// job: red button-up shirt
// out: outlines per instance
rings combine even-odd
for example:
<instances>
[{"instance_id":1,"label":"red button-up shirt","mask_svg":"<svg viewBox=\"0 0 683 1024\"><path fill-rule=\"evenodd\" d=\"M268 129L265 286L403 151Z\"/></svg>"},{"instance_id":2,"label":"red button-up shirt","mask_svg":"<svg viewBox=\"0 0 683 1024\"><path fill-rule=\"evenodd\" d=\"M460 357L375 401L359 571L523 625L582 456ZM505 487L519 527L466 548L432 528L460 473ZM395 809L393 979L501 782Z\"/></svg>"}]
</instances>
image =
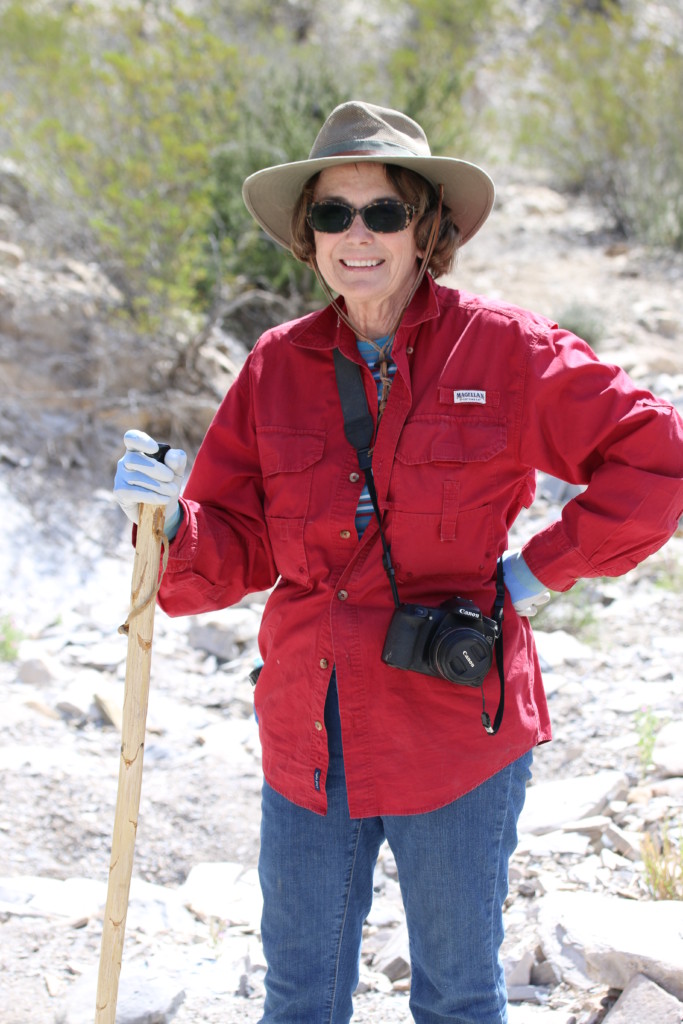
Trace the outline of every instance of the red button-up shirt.
<instances>
[{"instance_id":1,"label":"red button-up shirt","mask_svg":"<svg viewBox=\"0 0 683 1024\"><path fill-rule=\"evenodd\" d=\"M359 542L353 525L362 482L354 450L345 439L332 355L334 345L361 365L369 407L376 415L377 397L370 371L359 356L353 334L329 308L267 332L256 345L218 411L197 456L183 499L185 520L174 542L160 593L160 605L173 616L229 607L252 591L272 590L264 611L259 641L264 664L255 693L266 779L284 797L322 814L326 809L325 780L328 761L324 708L331 668L336 665L349 807L352 817L425 812L451 802L552 734L531 627L506 600L504 628L506 699L502 729L492 737L481 726L482 691L384 664L380 656L394 608L374 517ZM401 601L436 605L455 595L469 598L490 616L495 596L496 559L506 549L508 528L534 497L536 469L588 487L563 508L561 519L534 535L522 552L532 572L551 589L565 591L579 578L623 574L671 537L683 509L683 423L670 405L637 388L622 370L600 362L584 342L529 312L436 285L425 279L404 317L392 347L397 372L374 447L373 470ZM499 685L495 662L483 685L489 712L495 711Z\"/></svg>"}]
</instances>

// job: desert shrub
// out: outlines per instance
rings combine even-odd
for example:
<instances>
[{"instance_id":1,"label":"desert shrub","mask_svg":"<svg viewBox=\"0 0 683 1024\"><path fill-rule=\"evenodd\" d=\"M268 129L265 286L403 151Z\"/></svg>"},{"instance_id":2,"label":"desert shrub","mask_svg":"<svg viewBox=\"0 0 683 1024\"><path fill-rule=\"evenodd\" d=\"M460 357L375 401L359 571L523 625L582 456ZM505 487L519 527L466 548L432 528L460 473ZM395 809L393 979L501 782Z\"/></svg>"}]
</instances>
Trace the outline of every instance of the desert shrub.
<instances>
[{"instance_id":1,"label":"desert shrub","mask_svg":"<svg viewBox=\"0 0 683 1024\"><path fill-rule=\"evenodd\" d=\"M468 156L473 135L463 109L477 59L477 46L501 0L468 0L456 6L446 0L383 0L366 8L343 4L336 10L309 0L237 0L229 5L203 0L190 13L163 0L132 0L105 5L93 2L44 4L41 0L7 0L0 7L0 145L26 168L33 186L72 218L83 257L98 260L125 297L126 307L143 328L157 328L174 306L210 311L224 291L266 288L293 300L303 309L318 295L314 277L256 228L241 200L241 185L246 175L265 165L305 157L326 114L340 101L356 96L402 108L424 124L435 151ZM54 250L68 246L67 231L55 231Z\"/></svg>"},{"instance_id":2,"label":"desert shrub","mask_svg":"<svg viewBox=\"0 0 683 1024\"><path fill-rule=\"evenodd\" d=\"M142 7L113 7L106 11L74 5L63 12L46 10L37 4L11 3L1 16L0 31L5 83L13 88L9 128L14 151L28 169L35 184L80 215L89 227L95 252L127 298L130 310L139 315L153 314L170 303L187 301L202 257L205 229L211 210L209 187L211 152L217 138L227 136L235 119L237 96L250 59L214 35L203 20L168 7L163 13Z\"/></svg>"},{"instance_id":3,"label":"desert shrub","mask_svg":"<svg viewBox=\"0 0 683 1024\"><path fill-rule=\"evenodd\" d=\"M576 301L564 307L557 316L557 321L560 327L572 332L586 341L594 350L598 349L605 335L605 321L603 311L588 303Z\"/></svg>"},{"instance_id":4,"label":"desert shrub","mask_svg":"<svg viewBox=\"0 0 683 1024\"><path fill-rule=\"evenodd\" d=\"M668 827L665 823L661 828L658 836L649 832L645 833L641 848L646 886L652 898L656 900L683 900L683 835L680 828L676 840L670 836Z\"/></svg>"},{"instance_id":5,"label":"desert shrub","mask_svg":"<svg viewBox=\"0 0 683 1024\"><path fill-rule=\"evenodd\" d=\"M530 41L524 86L517 96L519 115L518 155L542 161L560 188L586 191L602 204L623 234L655 244L683 248L683 195L679 185L683 172L683 107L679 101L683 84L683 53L675 26L681 14L670 4L670 17L648 22L649 4L619 4L607 0L595 11L567 1L549 7L545 19Z\"/></svg>"},{"instance_id":6,"label":"desert shrub","mask_svg":"<svg viewBox=\"0 0 683 1024\"><path fill-rule=\"evenodd\" d=\"M488 133L482 131L482 119L476 105L470 102L476 75L481 70L494 38L492 26L496 25L502 6L499 0L464 0L456 4L449 0L412 0L408 3L390 1L388 5L400 27L386 64L392 105L401 109L424 127L434 153L469 158L485 156L487 149Z\"/></svg>"}]
</instances>

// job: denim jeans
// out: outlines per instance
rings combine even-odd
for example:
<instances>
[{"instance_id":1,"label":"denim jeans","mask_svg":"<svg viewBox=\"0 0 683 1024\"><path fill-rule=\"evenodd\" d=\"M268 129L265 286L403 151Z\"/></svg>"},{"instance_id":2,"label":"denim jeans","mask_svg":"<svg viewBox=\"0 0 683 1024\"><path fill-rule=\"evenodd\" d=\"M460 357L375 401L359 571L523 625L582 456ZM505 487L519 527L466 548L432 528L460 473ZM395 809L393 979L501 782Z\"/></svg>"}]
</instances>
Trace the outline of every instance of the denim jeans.
<instances>
[{"instance_id":1,"label":"denim jeans","mask_svg":"<svg viewBox=\"0 0 683 1024\"><path fill-rule=\"evenodd\" d=\"M352 995L358 983L363 924L372 904L374 868L382 841L387 840L396 860L409 935L411 966L410 1009L417 1024L507 1024L507 996L499 952L503 937L502 907L508 891L508 863L517 843L517 821L522 809L532 758L530 752L452 804L427 814L351 819L348 812L336 688L333 678L325 712L331 759L327 782L328 814L323 817L289 802L264 782L259 873L264 899L262 937L267 966L265 1011L260 1024L345 1024L352 1018Z\"/></svg>"}]
</instances>

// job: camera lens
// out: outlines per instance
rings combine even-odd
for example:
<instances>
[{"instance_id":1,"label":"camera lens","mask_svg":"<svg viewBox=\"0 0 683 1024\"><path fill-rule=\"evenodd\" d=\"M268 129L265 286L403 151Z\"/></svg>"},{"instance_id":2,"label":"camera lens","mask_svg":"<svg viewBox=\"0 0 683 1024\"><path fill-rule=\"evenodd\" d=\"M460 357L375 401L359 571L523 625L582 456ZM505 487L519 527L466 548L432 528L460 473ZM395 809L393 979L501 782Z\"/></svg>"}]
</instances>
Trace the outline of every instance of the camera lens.
<instances>
[{"instance_id":1,"label":"camera lens","mask_svg":"<svg viewBox=\"0 0 683 1024\"><path fill-rule=\"evenodd\" d=\"M447 627L435 636L429 652L429 658L432 670L437 674L450 681L472 686L479 686L491 667L493 656L492 647L484 636L475 629Z\"/></svg>"}]
</instances>

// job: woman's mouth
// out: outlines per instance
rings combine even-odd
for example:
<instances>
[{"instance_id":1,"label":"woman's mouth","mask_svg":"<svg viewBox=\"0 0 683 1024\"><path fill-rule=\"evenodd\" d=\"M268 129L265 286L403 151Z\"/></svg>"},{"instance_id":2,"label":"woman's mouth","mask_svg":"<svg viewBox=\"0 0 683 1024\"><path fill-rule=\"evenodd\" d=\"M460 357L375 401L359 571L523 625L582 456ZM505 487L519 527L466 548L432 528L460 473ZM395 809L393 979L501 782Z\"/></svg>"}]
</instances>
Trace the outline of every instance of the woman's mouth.
<instances>
[{"instance_id":1,"label":"woman's mouth","mask_svg":"<svg viewBox=\"0 0 683 1024\"><path fill-rule=\"evenodd\" d=\"M340 262L345 266L351 268L370 268L378 266L384 261L380 259L353 260L347 259L342 259Z\"/></svg>"}]
</instances>

